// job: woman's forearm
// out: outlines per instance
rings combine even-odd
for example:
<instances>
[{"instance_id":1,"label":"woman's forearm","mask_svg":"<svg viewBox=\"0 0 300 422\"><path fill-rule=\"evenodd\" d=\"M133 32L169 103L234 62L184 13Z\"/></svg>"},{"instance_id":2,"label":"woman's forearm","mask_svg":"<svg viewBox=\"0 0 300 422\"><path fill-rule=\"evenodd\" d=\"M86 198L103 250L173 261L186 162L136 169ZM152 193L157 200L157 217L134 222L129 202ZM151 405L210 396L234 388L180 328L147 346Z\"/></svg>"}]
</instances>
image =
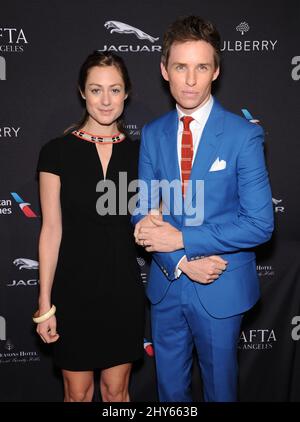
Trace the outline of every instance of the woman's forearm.
<instances>
[{"instance_id":1,"label":"woman's forearm","mask_svg":"<svg viewBox=\"0 0 300 422\"><path fill-rule=\"evenodd\" d=\"M52 226L45 226L43 225L41 230L39 242L39 257L40 279L39 309L41 313L48 310L51 306L51 293L57 262L62 232L61 227L58 225L54 227Z\"/></svg>"}]
</instances>

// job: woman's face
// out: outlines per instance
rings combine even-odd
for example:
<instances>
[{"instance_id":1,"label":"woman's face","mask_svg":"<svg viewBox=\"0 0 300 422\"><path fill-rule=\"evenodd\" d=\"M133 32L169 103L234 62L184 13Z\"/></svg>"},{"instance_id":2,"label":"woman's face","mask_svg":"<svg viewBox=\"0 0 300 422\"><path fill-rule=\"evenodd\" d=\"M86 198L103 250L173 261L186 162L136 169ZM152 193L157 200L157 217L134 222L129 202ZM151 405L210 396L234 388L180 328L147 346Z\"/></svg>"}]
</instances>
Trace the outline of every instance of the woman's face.
<instances>
[{"instance_id":1,"label":"woman's face","mask_svg":"<svg viewBox=\"0 0 300 422\"><path fill-rule=\"evenodd\" d=\"M86 107L89 117L87 122L90 130L95 129L100 129L98 125L106 127L116 125L116 122L122 113L124 108L124 101L127 97L125 90L125 85L120 72L115 66L95 66L89 69L84 91L80 93L86 101Z\"/></svg>"}]
</instances>

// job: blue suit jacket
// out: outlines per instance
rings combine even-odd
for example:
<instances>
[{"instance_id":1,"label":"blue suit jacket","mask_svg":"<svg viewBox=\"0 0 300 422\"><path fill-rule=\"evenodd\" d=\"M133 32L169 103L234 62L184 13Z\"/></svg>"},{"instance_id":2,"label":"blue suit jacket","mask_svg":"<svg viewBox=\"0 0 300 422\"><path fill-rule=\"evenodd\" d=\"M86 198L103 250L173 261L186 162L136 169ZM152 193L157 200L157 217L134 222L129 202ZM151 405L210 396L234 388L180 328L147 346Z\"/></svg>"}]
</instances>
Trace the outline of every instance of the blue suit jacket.
<instances>
[{"instance_id":1,"label":"blue suit jacket","mask_svg":"<svg viewBox=\"0 0 300 422\"><path fill-rule=\"evenodd\" d=\"M177 138L178 118L176 109L148 124L143 129L142 134L139 165L139 178L148 189L140 189L139 205L133 218L133 223L137 223L152 208L157 208L161 200L164 206L163 219L183 232L184 249L169 253L154 253L150 271L147 293L150 301L154 304L167 299L167 292L171 282L176 282L175 269L182 256L186 255L188 260L198 259L203 256L218 254L228 262L227 268L218 280L208 285L193 282L196 294L208 313L215 317L227 317L241 313L252 307L259 297L259 286L254 252L250 249L270 239L273 229L273 212L271 191L263 153L263 131L261 127L227 111L214 99L214 105L204 129L194 161L190 178L191 183L185 201L185 207L182 212L181 196L178 192L168 198L163 189L152 181L180 181L180 173L177 150ZM216 159L224 164L219 171L209 171ZM204 180L204 192L201 183L195 188L197 180ZM202 206L204 213L198 212ZM180 277L186 277L183 273ZM152 192L150 188L152 182Z\"/></svg>"}]
</instances>

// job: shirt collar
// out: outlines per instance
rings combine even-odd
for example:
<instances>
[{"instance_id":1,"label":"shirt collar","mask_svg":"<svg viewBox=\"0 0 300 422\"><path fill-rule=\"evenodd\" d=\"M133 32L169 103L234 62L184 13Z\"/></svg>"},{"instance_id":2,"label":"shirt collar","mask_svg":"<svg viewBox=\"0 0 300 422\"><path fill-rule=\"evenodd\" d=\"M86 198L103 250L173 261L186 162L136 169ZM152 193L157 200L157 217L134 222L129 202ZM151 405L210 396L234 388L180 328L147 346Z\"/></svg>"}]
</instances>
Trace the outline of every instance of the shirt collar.
<instances>
[{"instance_id":1,"label":"shirt collar","mask_svg":"<svg viewBox=\"0 0 300 422\"><path fill-rule=\"evenodd\" d=\"M202 106L190 115L196 122L200 124L204 121L206 121L211 110L214 102L212 95L211 94L207 102ZM178 115L179 120L184 116L186 115L179 108L177 104L176 103L176 107Z\"/></svg>"}]
</instances>

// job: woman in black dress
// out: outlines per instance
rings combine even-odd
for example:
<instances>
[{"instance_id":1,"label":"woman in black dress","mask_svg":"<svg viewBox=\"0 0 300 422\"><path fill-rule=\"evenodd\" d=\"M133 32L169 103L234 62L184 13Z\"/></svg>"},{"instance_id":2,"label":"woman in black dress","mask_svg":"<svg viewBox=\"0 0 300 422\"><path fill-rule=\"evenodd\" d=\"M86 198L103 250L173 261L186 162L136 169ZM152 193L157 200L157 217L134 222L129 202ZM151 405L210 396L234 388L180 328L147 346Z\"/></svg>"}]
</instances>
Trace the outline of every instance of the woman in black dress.
<instances>
[{"instance_id":1,"label":"woman in black dress","mask_svg":"<svg viewBox=\"0 0 300 422\"><path fill-rule=\"evenodd\" d=\"M119 121L130 89L130 83L127 70L122 59L114 54L93 52L81 67L79 82L80 93L86 104L86 116L76 129L66 135L48 142L41 150L38 166L40 177L40 195L43 219L39 245L40 265L40 285L39 308L33 320L37 323L37 332L45 343L54 343L54 362L62 369L65 391L65 401L91 401L93 394L93 369L101 368L100 388L103 401L129 401L128 384L132 363L143 356L144 293L136 259L133 233L128 206L131 194L126 191L130 182L137 179L138 153L138 144L125 136Z\"/></svg>"}]
</instances>

